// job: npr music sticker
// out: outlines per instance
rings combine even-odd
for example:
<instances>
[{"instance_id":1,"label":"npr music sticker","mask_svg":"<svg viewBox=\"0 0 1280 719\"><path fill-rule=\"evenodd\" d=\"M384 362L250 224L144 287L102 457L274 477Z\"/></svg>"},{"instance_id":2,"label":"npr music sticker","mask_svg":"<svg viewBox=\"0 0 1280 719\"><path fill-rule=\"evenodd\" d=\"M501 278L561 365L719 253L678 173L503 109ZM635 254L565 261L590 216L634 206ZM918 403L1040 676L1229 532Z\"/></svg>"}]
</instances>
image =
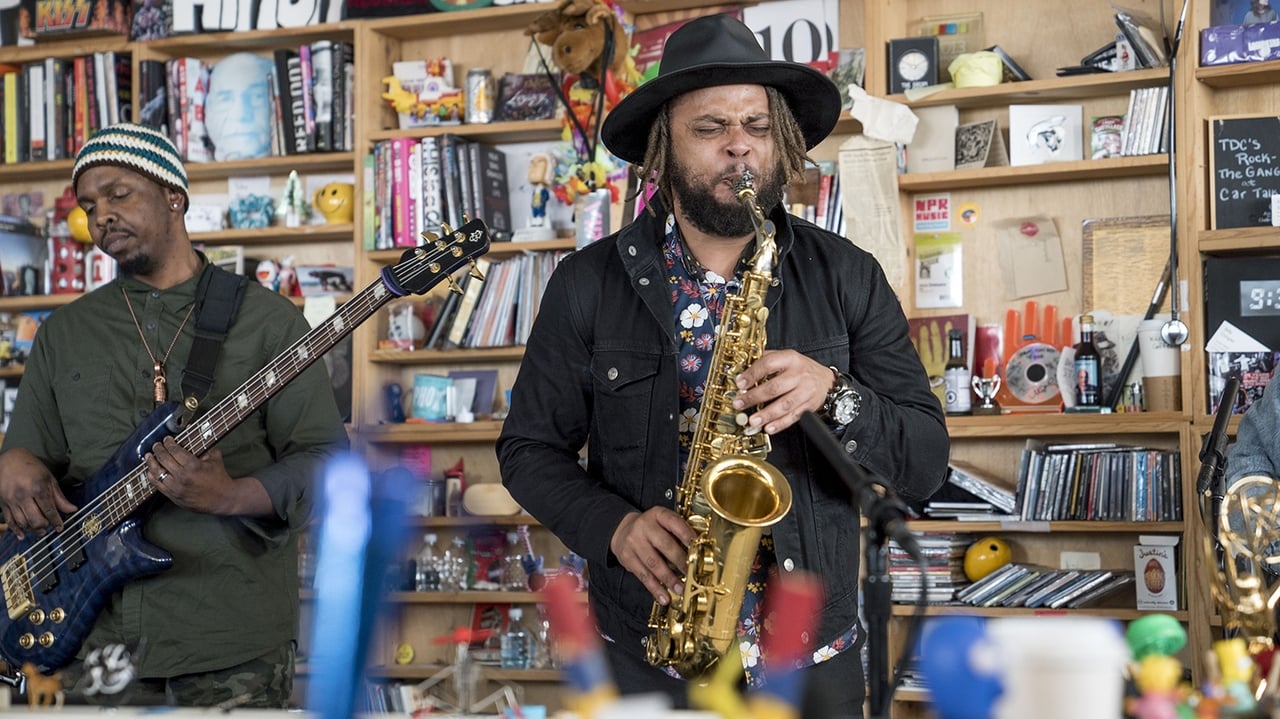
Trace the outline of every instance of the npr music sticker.
<instances>
[{"instance_id":1,"label":"npr music sticker","mask_svg":"<svg viewBox=\"0 0 1280 719\"><path fill-rule=\"evenodd\" d=\"M956 215L964 225L972 226L978 223L981 218L981 211L979 206L974 202L966 202L959 205L956 210Z\"/></svg>"},{"instance_id":2,"label":"npr music sticker","mask_svg":"<svg viewBox=\"0 0 1280 719\"><path fill-rule=\"evenodd\" d=\"M950 192L932 195L914 195L913 200L913 211L914 229L915 233L928 232L943 232L951 230L951 217L952 209Z\"/></svg>"}]
</instances>

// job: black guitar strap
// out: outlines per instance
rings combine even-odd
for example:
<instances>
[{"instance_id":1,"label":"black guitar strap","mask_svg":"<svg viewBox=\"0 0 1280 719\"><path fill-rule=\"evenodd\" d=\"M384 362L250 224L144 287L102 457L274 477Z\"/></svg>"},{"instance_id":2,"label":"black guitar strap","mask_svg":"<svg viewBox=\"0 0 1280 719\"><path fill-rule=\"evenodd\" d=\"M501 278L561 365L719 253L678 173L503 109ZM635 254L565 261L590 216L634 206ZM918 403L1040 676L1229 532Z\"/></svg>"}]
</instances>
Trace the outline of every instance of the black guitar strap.
<instances>
[{"instance_id":1,"label":"black guitar strap","mask_svg":"<svg viewBox=\"0 0 1280 719\"><path fill-rule=\"evenodd\" d=\"M220 349L235 317L249 281L248 277L231 273L211 263L201 276L196 293L195 322L195 337L182 377L182 392L188 416L196 410L211 388Z\"/></svg>"}]
</instances>

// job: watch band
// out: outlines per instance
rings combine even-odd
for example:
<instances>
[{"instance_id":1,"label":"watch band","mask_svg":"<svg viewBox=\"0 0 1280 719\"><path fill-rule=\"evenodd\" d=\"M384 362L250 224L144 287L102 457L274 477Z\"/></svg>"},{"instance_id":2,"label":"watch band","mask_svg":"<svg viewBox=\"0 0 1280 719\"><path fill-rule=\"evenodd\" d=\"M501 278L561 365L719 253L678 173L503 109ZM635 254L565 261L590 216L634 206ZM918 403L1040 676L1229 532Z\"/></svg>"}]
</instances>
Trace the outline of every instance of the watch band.
<instances>
[{"instance_id":1,"label":"watch band","mask_svg":"<svg viewBox=\"0 0 1280 719\"><path fill-rule=\"evenodd\" d=\"M829 389L823 404L820 414L830 419L834 401L844 385L844 379L843 374L836 366L827 366L833 372L833 381L832 385Z\"/></svg>"}]
</instances>

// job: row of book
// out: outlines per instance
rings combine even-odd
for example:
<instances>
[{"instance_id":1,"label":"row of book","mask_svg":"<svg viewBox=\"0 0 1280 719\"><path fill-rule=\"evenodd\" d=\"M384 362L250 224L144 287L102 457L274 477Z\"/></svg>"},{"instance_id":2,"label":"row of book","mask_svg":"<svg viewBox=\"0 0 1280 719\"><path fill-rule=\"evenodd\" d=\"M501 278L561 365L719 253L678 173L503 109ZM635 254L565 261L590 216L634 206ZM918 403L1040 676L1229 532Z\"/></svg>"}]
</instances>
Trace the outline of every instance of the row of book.
<instances>
[{"instance_id":1,"label":"row of book","mask_svg":"<svg viewBox=\"0 0 1280 719\"><path fill-rule=\"evenodd\" d=\"M130 54L108 51L67 58L49 58L20 65L0 65L0 157L6 163L64 159L74 157L91 134L99 128L132 118L132 75Z\"/></svg>"},{"instance_id":2,"label":"row of book","mask_svg":"<svg viewBox=\"0 0 1280 719\"><path fill-rule=\"evenodd\" d=\"M1022 563L1008 563L957 592L954 598L965 604L982 607L1019 607L1049 609L1068 609L1089 606L1133 583L1134 573L1118 570L1053 569Z\"/></svg>"},{"instance_id":3,"label":"row of book","mask_svg":"<svg viewBox=\"0 0 1280 719\"><path fill-rule=\"evenodd\" d=\"M814 167L806 168L804 182L792 184L787 187L785 202L792 214L815 224L824 229L844 236L847 228L843 208L841 188L837 166L834 161L818 161Z\"/></svg>"},{"instance_id":4,"label":"row of book","mask_svg":"<svg viewBox=\"0 0 1280 719\"><path fill-rule=\"evenodd\" d=\"M323 151L350 151L354 146L354 49L350 42L320 40L294 48L277 49L270 60L258 61L267 68L263 77L246 76L239 66L217 78L218 87L211 86L217 68L196 57L181 57L168 60L143 60L139 64L140 123L155 128L170 137L182 157L189 162L208 162L239 157L218 146L209 129L209 121L226 119L206 116L206 105L211 93L235 98L232 103L250 115L255 115L254 103L265 101L269 144L252 150L252 156L278 156ZM219 62L236 62L244 60L233 55ZM227 142L240 142L240 138L228 138Z\"/></svg>"},{"instance_id":5,"label":"row of book","mask_svg":"<svg viewBox=\"0 0 1280 719\"><path fill-rule=\"evenodd\" d=\"M1022 520L1087 520L1139 522L1150 521L1181 521L1183 514L1179 451L1117 445L1112 443L1054 444L1029 438L1021 456L1017 486L1017 512Z\"/></svg>"},{"instance_id":6,"label":"row of book","mask_svg":"<svg viewBox=\"0 0 1280 719\"><path fill-rule=\"evenodd\" d=\"M510 240L511 230L507 161L505 152L496 146L448 133L419 139L400 137L378 142L364 164L367 211L365 233L366 250L418 246L423 232L438 233L443 222L457 229L465 218L478 218L486 222L492 241Z\"/></svg>"},{"instance_id":7,"label":"row of book","mask_svg":"<svg viewBox=\"0 0 1280 719\"><path fill-rule=\"evenodd\" d=\"M1167 86L1136 88L1130 92L1129 104L1125 117L1125 127L1121 155L1145 155L1163 153L1169 150L1168 102L1169 90Z\"/></svg>"},{"instance_id":8,"label":"row of book","mask_svg":"<svg viewBox=\"0 0 1280 719\"><path fill-rule=\"evenodd\" d=\"M425 301L432 306L424 313L430 319L425 331L424 349L480 348L522 345L526 343L547 282L556 264L569 253L563 251L522 254L496 263L482 257L476 260L476 267L486 279L479 281L469 274L463 277L461 294L450 292L432 292Z\"/></svg>"}]
</instances>

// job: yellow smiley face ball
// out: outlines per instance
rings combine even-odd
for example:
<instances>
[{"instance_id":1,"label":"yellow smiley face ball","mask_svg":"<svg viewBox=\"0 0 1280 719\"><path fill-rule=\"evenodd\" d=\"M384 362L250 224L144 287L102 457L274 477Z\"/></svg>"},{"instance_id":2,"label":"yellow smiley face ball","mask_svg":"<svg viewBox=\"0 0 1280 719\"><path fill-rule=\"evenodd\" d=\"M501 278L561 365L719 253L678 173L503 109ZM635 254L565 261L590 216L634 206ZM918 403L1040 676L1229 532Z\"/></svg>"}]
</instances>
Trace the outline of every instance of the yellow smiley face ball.
<instances>
[{"instance_id":1,"label":"yellow smiley face ball","mask_svg":"<svg viewBox=\"0 0 1280 719\"><path fill-rule=\"evenodd\" d=\"M82 243L91 243L92 241L89 230L88 218L86 213L81 207L77 206L70 211L67 218L68 228L73 239Z\"/></svg>"}]
</instances>

